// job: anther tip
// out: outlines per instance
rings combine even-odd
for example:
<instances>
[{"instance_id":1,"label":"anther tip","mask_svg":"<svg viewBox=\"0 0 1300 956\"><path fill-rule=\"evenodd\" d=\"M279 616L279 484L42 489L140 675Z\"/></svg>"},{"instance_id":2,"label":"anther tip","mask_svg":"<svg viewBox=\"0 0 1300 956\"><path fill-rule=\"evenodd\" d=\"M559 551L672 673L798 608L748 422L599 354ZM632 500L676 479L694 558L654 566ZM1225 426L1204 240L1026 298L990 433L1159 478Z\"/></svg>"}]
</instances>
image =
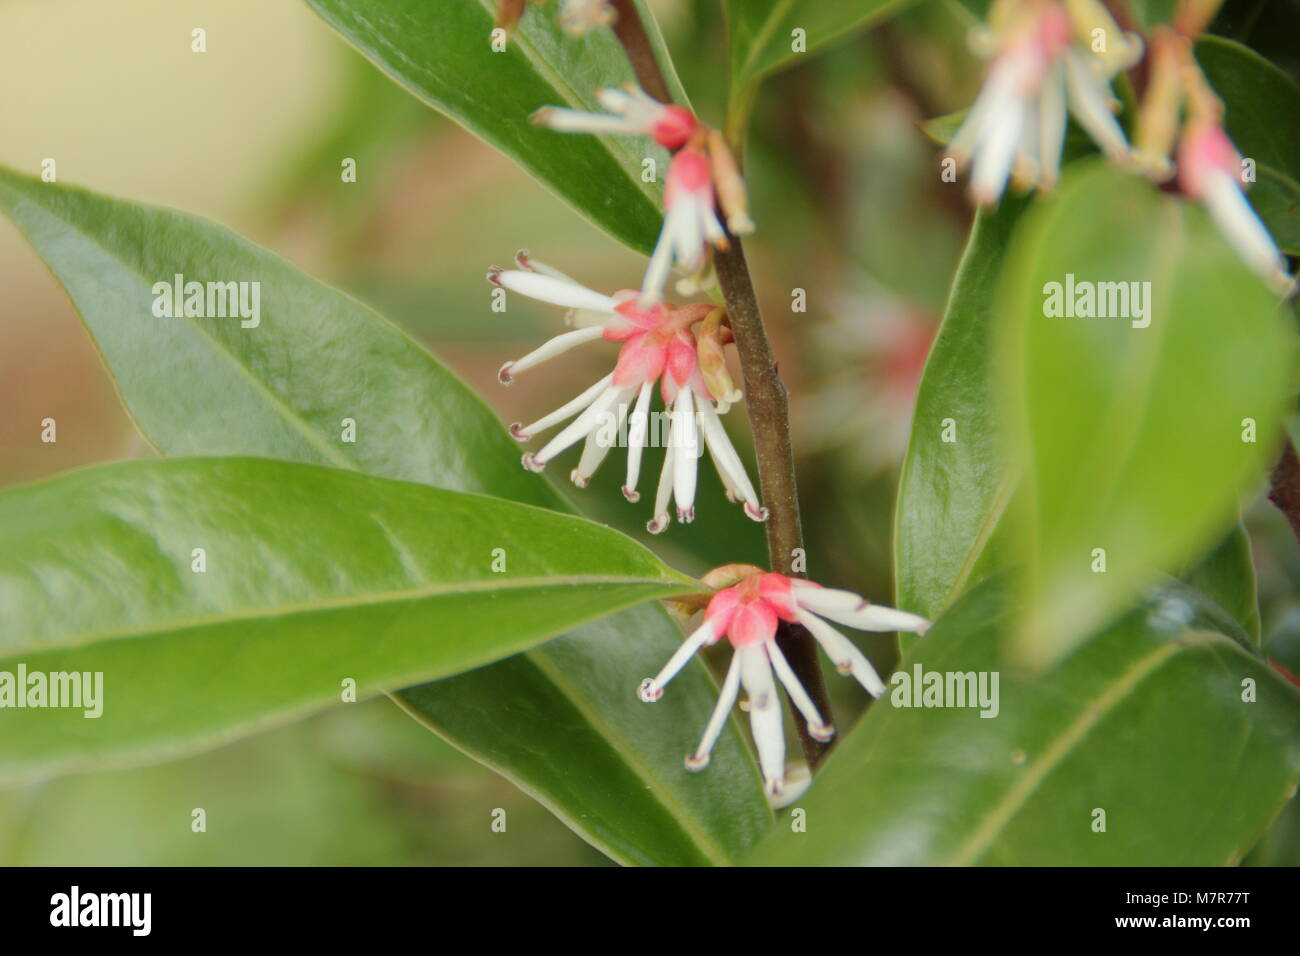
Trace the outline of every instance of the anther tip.
<instances>
[{"instance_id":1,"label":"anther tip","mask_svg":"<svg viewBox=\"0 0 1300 956\"><path fill-rule=\"evenodd\" d=\"M770 512L766 507L761 507L746 503L745 508L746 515L756 522L762 523L768 519Z\"/></svg>"},{"instance_id":2,"label":"anther tip","mask_svg":"<svg viewBox=\"0 0 1300 956\"><path fill-rule=\"evenodd\" d=\"M622 493L626 500L632 503L637 503L640 499L640 493L634 489L624 484L621 489Z\"/></svg>"},{"instance_id":3,"label":"anther tip","mask_svg":"<svg viewBox=\"0 0 1300 956\"><path fill-rule=\"evenodd\" d=\"M684 509L677 508L677 520L681 523L686 524L693 523L695 516L695 509L692 507Z\"/></svg>"},{"instance_id":4,"label":"anther tip","mask_svg":"<svg viewBox=\"0 0 1300 956\"><path fill-rule=\"evenodd\" d=\"M530 452L524 454L521 459L521 463L526 470L535 473L541 473L544 469L546 463L537 459L534 453Z\"/></svg>"},{"instance_id":5,"label":"anther tip","mask_svg":"<svg viewBox=\"0 0 1300 956\"><path fill-rule=\"evenodd\" d=\"M646 524L647 531L652 534L660 534L667 528L671 520L668 514L664 513L656 516Z\"/></svg>"},{"instance_id":6,"label":"anther tip","mask_svg":"<svg viewBox=\"0 0 1300 956\"><path fill-rule=\"evenodd\" d=\"M498 379L500 383L505 386L509 386L513 384L513 378L510 372L515 362L511 361L502 365L498 372Z\"/></svg>"},{"instance_id":7,"label":"anther tip","mask_svg":"<svg viewBox=\"0 0 1300 956\"><path fill-rule=\"evenodd\" d=\"M727 225L728 229L733 235L740 236L747 235L753 233L756 227L754 221L747 216L735 215L728 218Z\"/></svg>"},{"instance_id":8,"label":"anther tip","mask_svg":"<svg viewBox=\"0 0 1300 956\"><path fill-rule=\"evenodd\" d=\"M663 695L663 688L656 685L652 678L645 678L639 686L637 693L639 698L642 702L651 703L655 702L661 699Z\"/></svg>"},{"instance_id":9,"label":"anther tip","mask_svg":"<svg viewBox=\"0 0 1300 956\"><path fill-rule=\"evenodd\" d=\"M808 732L813 738L819 742L828 742L834 737L835 731L833 726L826 724L814 724L810 723L808 726Z\"/></svg>"},{"instance_id":10,"label":"anther tip","mask_svg":"<svg viewBox=\"0 0 1300 956\"><path fill-rule=\"evenodd\" d=\"M684 765L687 770L693 772L697 772L706 768L711 760L709 754L691 754L686 757L684 761Z\"/></svg>"},{"instance_id":11,"label":"anther tip","mask_svg":"<svg viewBox=\"0 0 1300 956\"><path fill-rule=\"evenodd\" d=\"M571 471L570 478L573 484L579 488L585 488L589 486L590 477L582 473L579 468L575 468Z\"/></svg>"},{"instance_id":12,"label":"anther tip","mask_svg":"<svg viewBox=\"0 0 1300 956\"><path fill-rule=\"evenodd\" d=\"M525 442L531 439L532 435L524 430L525 426L521 423L516 422L509 425L509 431L512 437L518 441ZM508 382L503 384L509 384Z\"/></svg>"}]
</instances>

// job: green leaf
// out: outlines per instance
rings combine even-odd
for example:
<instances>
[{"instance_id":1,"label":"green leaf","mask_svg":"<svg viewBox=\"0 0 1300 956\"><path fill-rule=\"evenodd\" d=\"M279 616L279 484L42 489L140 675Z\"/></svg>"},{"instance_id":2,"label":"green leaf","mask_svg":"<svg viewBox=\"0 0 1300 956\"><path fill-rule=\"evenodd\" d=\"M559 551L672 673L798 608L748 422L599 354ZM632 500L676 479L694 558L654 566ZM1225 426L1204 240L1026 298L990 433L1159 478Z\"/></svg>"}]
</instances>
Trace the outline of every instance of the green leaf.
<instances>
[{"instance_id":1,"label":"green leaf","mask_svg":"<svg viewBox=\"0 0 1300 956\"><path fill-rule=\"evenodd\" d=\"M1249 537L1239 521L1229 533L1211 552L1180 576L1181 580L1200 593L1206 600L1215 602L1229 617L1237 623L1254 644L1259 645L1261 638L1261 625L1258 604L1258 592L1254 564Z\"/></svg>"},{"instance_id":2,"label":"green leaf","mask_svg":"<svg viewBox=\"0 0 1300 956\"><path fill-rule=\"evenodd\" d=\"M860 29L897 12L911 0L725 0L730 48L731 101L728 120L728 133L732 143L738 143L742 137L759 83L769 73L791 65L800 57L813 52L856 29ZM802 30L802 49L796 46L795 30Z\"/></svg>"},{"instance_id":3,"label":"green leaf","mask_svg":"<svg viewBox=\"0 0 1300 956\"><path fill-rule=\"evenodd\" d=\"M1017 482L1017 468L1008 464L992 371L994 333L999 316L994 307L995 288L1010 235L1027 201L1009 197L996 211L978 213L951 291L945 317L929 355L917 395L910 439L900 478L894 530L896 605L933 619L966 590L999 565L995 541Z\"/></svg>"},{"instance_id":4,"label":"green leaf","mask_svg":"<svg viewBox=\"0 0 1300 956\"><path fill-rule=\"evenodd\" d=\"M994 308L994 293L1006 247L1027 201L1010 198L994 211L978 213L952 288L946 314L930 353L917 395L911 436L900 479L894 529L896 604L933 619L984 578L1014 561L1014 549L1005 541L1010 531L1003 519L1010 510L1019 471L1004 452L1006 439L998 411L992 352L999 314ZM1215 549L1181 574L1182 579L1222 607L1257 644L1260 636L1254 567L1246 532L1238 524Z\"/></svg>"},{"instance_id":5,"label":"green leaf","mask_svg":"<svg viewBox=\"0 0 1300 956\"><path fill-rule=\"evenodd\" d=\"M527 649L564 630L650 599L689 590L692 584L632 540L602 525L520 504L330 468L262 459L216 458L132 462L85 470L0 494L0 603L7 609L0 644L0 672L97 672L103 675L102 715L88 723L81 709L9 710L0 744L0 779L12 780L118 764L223 741L339 702L344 681L353 680L358 697L462 672Z\"/></svg>"},{"instance_id":6,"label":"green leaf","mask_svg":"<svg viewBox=\"0 0 1300 956\"><path fill-rule=\"evenodd\" d=\"M81 190L38 182L0 169L0 201L66 287L95 339L129 410L145 435L165 454L263 455L356 469L456 490L486 493L549 508L567 507L551 485L518 467L519 449L481 400L435 359L379 315L221 227L184 214L108 199ZM657 671L681 642L681 632L658 607L645 606L587 625L524 655L399 696L441 734L545 803L580 834L619 861L665 863L726 862L751 845L771 820L752 761L734 727L724 734L708 774L689 775L681 762L707 720L717 688L701 663L686 669L673 707L647 707L634 694L638 680ZM237 319L156 318L150 312L152 284L180 273L195 281L237 280L261 282L261 323L245 330ZM342 442L341 421L356 421L356 442Z\"/></svg>"},{"instance_id":7,"label":"green leaf","mask_svg":"<svg viewBox=\"0 0 1300 956\"><path fill-rule=\"evenodd\" d=\"M1024 560L1027 605L1016 640L1025 660L1043 666L1067 651L1154 578L1155 569L1184 563L1232 526L1240 493L1263 472L1281 422L1293 352L1270 291L1240 263L1201 209L1101 164L1077 163L1056 197L1036 207L1014 237L998 299L1005 323L1001 346L1003 385L1015 446L1023 451L1027 474L1017 497L1018 549ZM1102 283L1123 283L1146 301L1145 312L1114 300L1104 310L1134 317L1092 318L1050 314L1056 305ZM1246 440L1247 420L1253 420L1256 440Z\"/></svg>"},{"instance_id":8,"label":"green leaf","mask_svg":"<svg viewBox=\"0 0 1300 956\"><path fill-rule=\"evenodd\" d=\"M1006 631L1015 625L1007 591L996 578L969 593L917 643L891 680L892 688L835 750L801 804L809 824L802 834L777 826L752 860L763 865L1219 865L1237 862L1253 846L1294 790L1300 770L1300 695L1262 660L1223 633L1217 610L1181 584L1165 589L1041 678L1017 676L1006 653ZM899 707L909 697L900 674L914 680L918 666L923 674L998 673L998 716L984 720L977 709ZM1254 681L1255 700L1243 701L1243 680ZM1105 812L1105 832L1094 831L1097 808Z\"/></svg>"},{"instance_id":9,"label":"green leaf","mask_svg":"<svg viewBox=\"0 0 1300 956\"><path fill-rule=\"evenodd\" d=\"M1290 254L1300 254L1300 128L1294 118L1300 114L1300 87L1283 71L1241 43L1215 36L1203 36L1196 44L1195 55L1209 82L1225 104L1224 128L1244 158L1255 160L1257 178L1247 195L1282 249Z\"/></svg>"},{"instance_id":10,"label":"green leaf","mask_svg":"<svg viewBox=\"0 0 1300 956\"><path fill-rule=\"evenodd\" d=\"M573 135L558 133L533 124L528 118L536 109L548 105L603 112L593 95L598 88L633 83L634 77L623 50L610 30L594 30L579 38L566 35L558 25L558 5L529 8L503 52L493 52L490 41L498 0L307 0L315 12L396 82L427 104L445 114L511 158L590 221L633 248L647 253L653 249L661 223L661 184L641 181L643 159L652 156L663 170L668 155L646 137ZM676 97L684 102L656 25L641 0L635 0Z\"/></svg>"}]
</instances>

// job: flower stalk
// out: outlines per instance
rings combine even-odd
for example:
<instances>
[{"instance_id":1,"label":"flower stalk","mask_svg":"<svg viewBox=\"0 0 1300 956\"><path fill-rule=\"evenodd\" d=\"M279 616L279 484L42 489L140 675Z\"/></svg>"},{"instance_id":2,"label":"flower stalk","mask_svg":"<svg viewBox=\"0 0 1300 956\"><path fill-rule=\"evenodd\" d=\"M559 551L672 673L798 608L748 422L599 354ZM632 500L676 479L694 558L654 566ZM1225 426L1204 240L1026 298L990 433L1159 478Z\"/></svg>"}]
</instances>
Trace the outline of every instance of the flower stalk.
<instances>
[{"instance_id":1,"label":"flower stalk","mask_svg":"<svg viewBox=\"0 0 1300 956\"><path fill-rule=\"evenodd\" d=\"M756 295L739 238L732 235L724 248L714 248L713 265L723 296L741 366L747 411L755 446L761 495L770 513L766 526L770 570L783 574L801 576L791 563L804 550L790 431L787 395L764 327ZM613 28L626 53L642 90L665 103L673 102L664 77L636 8L629 0L611 0L618 16ZM832 719L830 704L817 656L817 646L803 626L781 621L776 643L816 708L828 722ZM814 737L795 713L801 747L811 769L815 767L827 749L827 743ZM738 137L730 137L734 148Z\"/></svg>"}]
</instances>

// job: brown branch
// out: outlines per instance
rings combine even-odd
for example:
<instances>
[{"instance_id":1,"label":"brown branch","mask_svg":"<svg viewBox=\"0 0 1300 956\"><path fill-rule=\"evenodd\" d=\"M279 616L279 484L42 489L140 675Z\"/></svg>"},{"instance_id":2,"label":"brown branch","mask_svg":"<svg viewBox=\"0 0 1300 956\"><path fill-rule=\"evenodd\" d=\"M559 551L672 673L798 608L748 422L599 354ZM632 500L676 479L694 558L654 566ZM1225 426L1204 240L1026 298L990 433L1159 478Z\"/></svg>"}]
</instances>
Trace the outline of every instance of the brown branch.
<instances>
[{"instance_id":1,"label":"brown branch","mask_svg":"<svg viewBox=\"0 0 1300 956\"><path fill-rule=\"evenodd\" d=\"M1295 447L1290 440L1286 440L1280 457L1272 471L1270 478L1269 500L1283 513L1298 541L1300 541L1300 460Z\"/></svg>"},{"instance_id":2,"label":"brown branch","mask_svg":"<svg viewBox=\"0 0 1300 956\"><path fill-rule=\"evenodd\" d=\"M612 28L628 58L641 88L653 98L663 103L672 103L672 97L645 29L632 0L609 0L617 15Z\"/></svg>"},{"instance_id":3,"label":"brown branch","mask_svg":"<svg viewBox=\"0 0 1300 956\"><path fill-rule=\"evenodd\" d=\"M747 412L754 439L762 499L770 514L766 526L770 568L780 573L791 574L795 552L804 553L786 394L763 323L754 289L739 238L731 237L728 249L715 251L713 262L725 302L742 369ZM672 102L664 77L639 16L630 0L611 0L618 16L614 29L644 90L662 102ZM777 643L827 724L833 720L815 643L803 627L782 623ZM803 751L811 769L816 766L828 747L808 734L806 721L790 702Z\"/></svg>"},{"instance_id":4,"label":"brown branch","mask_svg":"<svg viewBox=\"0 0 1300 956\"><path fill-rule=\"evenodd\" d=\"M794 574L792 564L797 552L803 554L802 530L789 423L787 393L765 330L740 240L733 237L729 249L714 252L714 266L723 294L742 369L746 406L754 441L762 499L770 514L765 528L771 569L783 574ZM783 623L778 633L777 644L828 724L832 721L830 705L817 654L817 646L804 627ZM809 736L805 721L791 704L803 751L810 767L815 767L827 750L827 745Z\"/></svg>"}]
</instances>

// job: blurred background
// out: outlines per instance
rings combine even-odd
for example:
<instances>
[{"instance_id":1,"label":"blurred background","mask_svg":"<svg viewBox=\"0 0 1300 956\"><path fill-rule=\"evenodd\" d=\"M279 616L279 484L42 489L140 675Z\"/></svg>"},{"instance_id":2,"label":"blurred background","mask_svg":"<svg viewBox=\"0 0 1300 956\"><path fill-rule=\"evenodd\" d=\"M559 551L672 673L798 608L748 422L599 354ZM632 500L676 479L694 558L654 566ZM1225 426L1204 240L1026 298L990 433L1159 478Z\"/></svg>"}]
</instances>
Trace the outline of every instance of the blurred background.
<instances>
[{"instance_id":1,"label":"blurred background","mask_svg":"<svg viewBox=\"0 0 1300 956\"><path fill-rule=\"evenodd\" d=\"M209 216L371 304L410 331L488 398L505 422L534 419L607 371L613 350L596 345L522 377L510 391L496 384L496 369L561 329L559 312L512 297L508 313L488 313L487 265L506 265L521 246L602 292L638 285L645 260L606 238L493 150L405 94L332 34L301 0L0 0L0 162L34 175L54 157L60 182ZM940 188L935 150L915 124L969 103L981 71L965 44L966 19L957 6L933 1L768 81L760 97L747 159L751 202L759 230L746 249L790 392L811 574L888 603L892 508L916 385L971 218L956 190ZM78 775L0 794L0 864L594 864L605 859L505 780L465 757L381 699L347 707L210 753L147 769ZM68 299L15 228L0 218L0 487L89 464L147 455ZM627 508L609 465L577 499L588 512L635 535L690 573L737 559L765 563L761 529L722 504L720 487L707 468L697 523L649 540L642 510ZM723 118L726 48L719 0L651 0L692 101L708 122ZM1300 670L1300 554L1281 519L1264 502L1249 513L1270 655ZM849 726L862 698L832 679L840 725ZM206 809L209 833L190 832L193 807ZM58 443L41 443L41 419L58 421ZM339 182L345 156L358 161L358 182ZM206 30L207 52L190 52L193 29ZM807 313L790 311L795 288L807 291ZM496 807L508 811L505 834L489 827ZM893 648L878 646L876 661L888 668Z\"/></svg>"}]
</instances>

